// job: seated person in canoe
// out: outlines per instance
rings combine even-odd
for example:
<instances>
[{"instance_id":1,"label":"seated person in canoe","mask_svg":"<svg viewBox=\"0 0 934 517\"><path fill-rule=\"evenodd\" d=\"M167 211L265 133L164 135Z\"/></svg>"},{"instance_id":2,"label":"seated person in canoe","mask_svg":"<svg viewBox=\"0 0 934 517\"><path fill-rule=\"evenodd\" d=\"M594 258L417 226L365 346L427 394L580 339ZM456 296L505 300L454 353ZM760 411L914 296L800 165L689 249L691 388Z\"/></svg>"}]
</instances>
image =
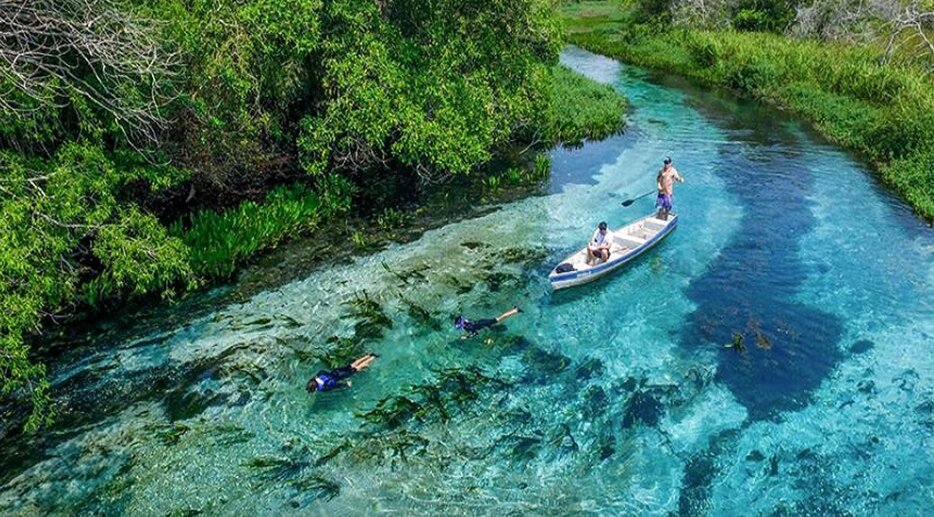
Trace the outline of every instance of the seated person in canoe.
<instances>
[{"instance_id":1,"label":"seated person in canoe","mask_svg":"<svg viewBox=\"0 0 934 517\"><path fill-rule=\"evenodd\" d=\"M375 354L370 353L357 359L348 365L331 370L321 370L311 379L307 382L306 389L309 393L330 391L335 389L352 386L351 381L345 379L366 368L379 356Z\"/></svg>"},{"instance_id":2,"label":"seated person in canoe","mask_svg":"<svg viewBox=\"0 0 934 517\"><path fill-rule=\"evenodd\" d=\"M591 266L595 265L597 260L607 261L610 255L610 249L612 241L612 233L608 231L606 222L600 222L597 228L594 232L593 236L587 248L587 265Z\"/></svg>"},{"instance_id":3,"label":"seated person in canoe","mask_svg":"<svg viewBox=\"0 0 934 517\"><path fill-rule=\"evenodd\" d=\"M511 316L523 312L518 307L514 307L494 319L490 319L470 320L465 318L461 315L454 317L454 324L457 329L465 331L467 333L462 335L460 339L467 339L476 335L481 330L492 326Z\"/></svg>"}]
</instances>

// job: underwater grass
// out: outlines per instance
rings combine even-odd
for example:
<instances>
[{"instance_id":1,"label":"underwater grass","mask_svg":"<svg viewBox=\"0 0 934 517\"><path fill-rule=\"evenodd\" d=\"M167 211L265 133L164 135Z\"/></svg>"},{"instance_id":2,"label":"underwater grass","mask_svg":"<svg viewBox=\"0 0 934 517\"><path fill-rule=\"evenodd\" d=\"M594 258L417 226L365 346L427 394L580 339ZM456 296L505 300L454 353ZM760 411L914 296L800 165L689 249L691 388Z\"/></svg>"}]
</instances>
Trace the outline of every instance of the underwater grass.
<instances>
[{"instance_id":1,"label":"underwater grass","mask_svg":"<svg viewBox=\"0 0 934 517\"><path fill-rule=\"evenodd\" d=\"M611 8L612 2L584 2L574 8L563 9L569 41L586 49L648 68L673 72L695 79L709 86L727 88L742 95L753 97L794 112L809 122L828 139L861 155L868 160L883 182L899 194L927 221L934 222L934 81L920 68L905 64L881 64L879 51L869 46L831 44L789 39L776 34L683 29L659 30L631 23L620 7Z\"/></svg>"}]
</instances>

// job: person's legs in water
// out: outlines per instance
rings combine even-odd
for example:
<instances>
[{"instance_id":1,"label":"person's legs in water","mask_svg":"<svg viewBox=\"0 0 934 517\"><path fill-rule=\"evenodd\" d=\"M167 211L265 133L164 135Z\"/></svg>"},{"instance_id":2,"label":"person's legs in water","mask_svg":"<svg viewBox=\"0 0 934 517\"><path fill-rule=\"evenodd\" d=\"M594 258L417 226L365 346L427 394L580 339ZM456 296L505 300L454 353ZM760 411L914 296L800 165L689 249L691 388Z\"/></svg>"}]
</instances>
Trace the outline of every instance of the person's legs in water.
<instances>
[{"instance_id":1,"label":"person's legs in water","mask_svg":"<svg viewBox=\"0 0 934 517\"><path fill-rule=\"evenodd\" d=\"M354 361L350 366L354 371L358 371L362 370L366 368L374 361L377 356L374 354L370 353Z\"/></svg>"},{"instance_id":2,"label":"person's legs in water","mask_svg":"<svg viewBox=\"0 0 934 517\"><path fill-rule=\"evenodd\" d=\"M522 312L518 307L513 307L513 308L503 313L503 314L496 318L496 322L498 323L505 319L506 318Z\"/></svg>"}]
</instances>

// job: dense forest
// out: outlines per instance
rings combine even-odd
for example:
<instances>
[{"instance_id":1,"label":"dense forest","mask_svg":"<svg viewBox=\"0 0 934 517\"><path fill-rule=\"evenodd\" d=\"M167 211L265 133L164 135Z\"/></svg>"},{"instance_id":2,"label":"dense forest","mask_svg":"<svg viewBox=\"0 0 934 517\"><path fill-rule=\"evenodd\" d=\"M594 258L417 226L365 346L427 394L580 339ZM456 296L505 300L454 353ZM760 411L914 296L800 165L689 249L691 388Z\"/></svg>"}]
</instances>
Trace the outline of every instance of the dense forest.
<instances>
[{"instance_id":1,"label":"dense forest","mask_svg":"<svg viewBox=\"0 0 934 517\"><path fill-rule=\"evenodd\" d=\"M0 2L0 367L1 395L27 411L26 429L35 429L49 422L54 414L43 364L31 355L31 345L45 328L129 298L155 295L169 299L213 279L229 277L237 263L291 235L312 230L323 221L361 208L366 188L388 177L416 188L457 177L489 173L483 166L509 148L540 149L619 131L625 102L609 88L584 79L556 65L561 43L559 18L548 0L471 1L341 0L9 0Z\"/></svg>"}]
</instances>

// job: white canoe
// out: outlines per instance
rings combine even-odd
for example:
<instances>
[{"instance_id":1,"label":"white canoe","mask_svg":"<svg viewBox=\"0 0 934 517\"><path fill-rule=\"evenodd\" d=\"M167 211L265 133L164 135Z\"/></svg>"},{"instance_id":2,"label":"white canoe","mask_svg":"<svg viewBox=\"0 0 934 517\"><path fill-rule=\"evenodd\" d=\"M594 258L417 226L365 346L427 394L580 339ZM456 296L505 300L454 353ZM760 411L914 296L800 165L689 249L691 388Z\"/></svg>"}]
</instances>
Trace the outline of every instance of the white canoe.
<instances>
[{"instance_id":1,"label":"white canoe","mask_svg":"<svg viewBox=\"0 0 934 517\"><path fill-rule=\"evenodd\" d=\"M678 216L674 213L667 220L657 219L654 213L612 231L613 236L609 258L605 263L599 258L593 266L587 265L587 246L561 261L559 265L570 264L574 270L559 273L557 265L548 276L555 290L578 285L597 279L622 266L657 244L677 226Z\"/></svg>"}]
</instances>

